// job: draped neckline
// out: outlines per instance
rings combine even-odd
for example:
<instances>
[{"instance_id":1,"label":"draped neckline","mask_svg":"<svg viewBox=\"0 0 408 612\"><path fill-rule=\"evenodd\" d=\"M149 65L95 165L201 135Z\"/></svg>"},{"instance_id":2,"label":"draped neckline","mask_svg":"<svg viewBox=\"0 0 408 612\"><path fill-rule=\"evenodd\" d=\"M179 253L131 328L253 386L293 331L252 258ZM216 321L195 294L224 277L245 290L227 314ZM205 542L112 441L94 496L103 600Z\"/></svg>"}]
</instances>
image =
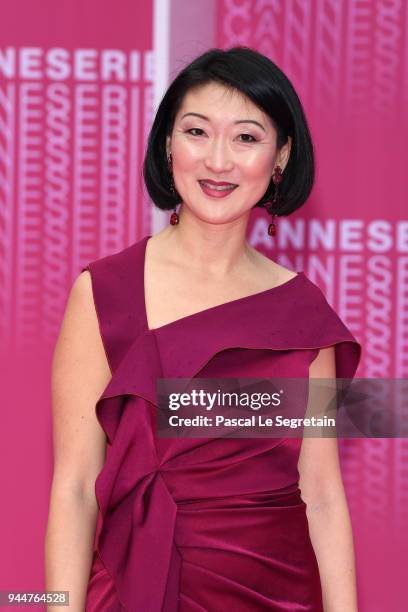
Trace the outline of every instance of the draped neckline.
<instances>
[{"instance_id":1,"label":"draped neckline","mask_svg":"<svg viewBox=\"0 0 408 612\"><path fill-rule=\"evenodd\" d=\"M157 327L150 327L148 321L146 302L145 282L146 252L147 242L153 236L147 235L143 238L142 251L142 262L139 268L141 276L140 281L143 309L143 321L146 332L153 334L158 333L162 330L166 330L188 321L197 319L201 315L218 314L229 306L237 305L246 302L268 296L273 293L278 293L295 284L304 277L304 271L297 271L296 275L284 282L269 288L212 306L181 317Z\"/></svg>"}]
</instances>

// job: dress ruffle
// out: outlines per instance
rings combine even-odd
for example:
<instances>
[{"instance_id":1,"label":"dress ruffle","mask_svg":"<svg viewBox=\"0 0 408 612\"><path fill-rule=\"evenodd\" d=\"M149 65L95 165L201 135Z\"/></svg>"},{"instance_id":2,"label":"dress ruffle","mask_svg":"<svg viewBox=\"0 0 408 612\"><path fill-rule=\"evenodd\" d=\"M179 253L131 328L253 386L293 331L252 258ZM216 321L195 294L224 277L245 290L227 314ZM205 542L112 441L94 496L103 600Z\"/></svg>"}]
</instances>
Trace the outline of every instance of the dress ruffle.
<instances>
[{"instance_id":1,"label":"dress ruffle","mask_svg":"<svg viewBox=\"0 0 408 612\"><path fill-rule=\"evenodd\" d=\"M211 310L164 327L154 332L145 329L135 340L96 405L96 413L109 442L108 459L96 482L96 494L102 518L96 536L96 546L101 559L114 581L121 604L126 610L177 611L181 557L175 541L176 519L178 506L167 484L175 478L166 479L165 475L187 464L192 468L195 461L203 462L202 456L195 454L193 443L175 445L172 453L158 456L154 430L156 399L156 379L162 377L196 377L214 357L235 348L276 351L312 350L335 344L337 377L349 377L354 375L360 356L360 346L330 308L322 295L306 282L305 287L313 294L308 301L301 290L291 300L290 308L280 309L269 297L255 304L253 300L244 304L235 303ZM299 307L303 309L305 326L293 326L293 316ZM269 451L281 441L277 439L263 441L264 448ZM288 344L287 333L289 320L292 330L292 340ZM208 326L217 326L217 334L208 334ZM276 483L278 492L285 488L285 480ZM201 568L200 579L205 580L206 570ZM257 326L247 324L255 320L263 321ZM262 442L258 440L256 453L260 452ZM291 487L288 494L296 495L296 488Z\"/></svg>"}]
</instances>

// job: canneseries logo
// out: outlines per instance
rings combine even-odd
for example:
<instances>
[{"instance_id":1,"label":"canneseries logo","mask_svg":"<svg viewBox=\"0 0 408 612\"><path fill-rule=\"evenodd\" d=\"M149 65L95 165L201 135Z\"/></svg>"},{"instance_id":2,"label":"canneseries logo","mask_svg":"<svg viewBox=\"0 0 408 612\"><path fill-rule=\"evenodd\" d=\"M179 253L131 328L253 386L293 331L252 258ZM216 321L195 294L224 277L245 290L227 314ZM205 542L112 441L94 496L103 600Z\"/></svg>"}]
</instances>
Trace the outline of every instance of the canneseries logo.
<instances>
[{"instance_id":1,"label":"canneseries logo","mask_svg":"<svg viewBox=\"0 0 408 612\"><path fill-rule=\"evenodd\" d=\"M146 125L150 123L153 73L153 56L151 52L127 51L110 49L18 48L9 47L0 50L0 137L3 143L3 162L1 170L7 209L17 199L21 214L38 215L40 206L50 213L44 216L48 235L67 222L68 209L72 209L74 232L87 235L98 229L92 221L92 209L97 203L100 216L103 252L121 248L126 237L122 235L127 219L127 208L135 206L138 174L135 170L140 160L140 149L145 139ZM15 173L18 179L16 187L13 180Z\"/></svg>"},{"instance_id":2,"label":"canneseries logo","mask_svg":"<svg viewBox=\"0 0 408 612\"><path fill-rule=\"evenodd\" d=\"M144 62L143 71L145 80L152 80L152 52L147 52L142 56L141 52L137 50L124 51L117 49L78 49L52 48L46 49L39 47L7 47L0 50L0 75L7 80L17 79L35 81L35 80L64 81L71 79L76 81L93 82L97 81L104 82L136 82L142 79L142 62Z\"/></svg>"},{"instance_id":3,"label":"canneseries logo","mask_svg":"<svg viewBox=\"0 0 408 612\"><path fill-rule=\"evenodd\" d=\"M42 306L33 297L38 291L38 280L32 271L36 271L43 280L40 300L48 311L45 335L53 335L58 324L51 314L61 311L65 298L65 286L84 262L97 256L118 251L137 238L148 224L144 216L146 208L141 193L140 163L152 115L153 87L153 53L149 51L110 49L78 48L4 47L0 51L0 205L7 213L0 228L0 242L11 261L0 264L2 276L10 276L10 281L1 288L8 295L0 296L6 305L6 329L13 329L16 336L29 339ZM13 304L9 294L17 296L17 303ZM9 245L14 245L18 252L14 254Z\"/></svg>"}]
</instances>

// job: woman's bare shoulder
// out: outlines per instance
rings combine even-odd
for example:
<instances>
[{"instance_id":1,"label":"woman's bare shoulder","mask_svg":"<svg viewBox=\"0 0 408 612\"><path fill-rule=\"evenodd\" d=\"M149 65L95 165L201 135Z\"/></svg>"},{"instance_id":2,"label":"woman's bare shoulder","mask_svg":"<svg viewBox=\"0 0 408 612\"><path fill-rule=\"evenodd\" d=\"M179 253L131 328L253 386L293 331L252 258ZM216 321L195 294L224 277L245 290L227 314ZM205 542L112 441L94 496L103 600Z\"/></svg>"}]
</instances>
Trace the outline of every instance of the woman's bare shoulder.
<instances>
[{"instance_id":1,"label":"woman's bare shoulder","mask_svg":"<svg viewBox=\"0 0 408 612\"><path fill-rule=\"evenodd\" d=\"M91 274L87 269L77 276L70 289L60 329L55 348L54 358L55 366L65 367L70 363L70 367L75 368L75 364L80 364L82 368L88 369L96 372L96 376L91 377L91 381L95 378L105 380L111 377L110 370L100 333L98 320L93 297Z\"/></svg>"},{"instance_id":2,"label":"woman's bare shoulder","mask_svg":"<svg viewBox=\"0 0 408 612\"><path fill-rule=\"evenodd\" d=\"M111 374L99 330L99 326L93 298L90 273L86 270L78 275L70 289L53 355L51 384L53 420L55 465L56 472L76 489L89 485L91 492L93 482L103 463L105 436L96 418L95 409L96 402L111 378Z\"/></svg>"}]
</instances>

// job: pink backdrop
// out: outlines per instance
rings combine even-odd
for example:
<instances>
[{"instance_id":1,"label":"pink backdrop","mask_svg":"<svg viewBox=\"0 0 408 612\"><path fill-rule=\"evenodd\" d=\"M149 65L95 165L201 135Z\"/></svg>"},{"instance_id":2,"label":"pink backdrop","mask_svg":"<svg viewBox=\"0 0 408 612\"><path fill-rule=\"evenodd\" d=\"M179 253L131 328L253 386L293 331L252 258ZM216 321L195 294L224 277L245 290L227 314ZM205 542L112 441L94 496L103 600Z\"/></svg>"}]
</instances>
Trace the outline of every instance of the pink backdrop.
<instances>
[{"instance_id":1,"label":"pink backdrop","mask_svg":"<svg viewBox=\"0 0 408 612\"><path fill-rule=\"evenodd\" d=\"M141 182L141 161L153 110L154 62L153 45L154 3L110 0L59 2L48 0L10 0L2 10L0 25L0 314L3 431L0 475L2 484L0 590L43 589L43 545L51 472L51 447L49 377L51 355L70 286L83 264L102 255L118 251L152 230L152 211ZM405 181L408 93L407 1L220 0L211 4L216 25L213 44L225 48L237 44L249 44L275 61L290 76L305 106L316 148L317 180L308 204L288 219L279 219L276 239L267 236L268 217L265 211L255 211L248 234L252 244L287 267L303 271L323 289L333 306L364 346L358 376L408 378L408 228ZM381 439L340 441L344 477L355 531L360 607L363 612L403 612L407 596L406 580L403 576L408 540L408 440ZM161 54L154 59L158 70L167 59ZM201 38L198 25L196 33L189 28L189 38Z\"/></svg>"}]
</instances>

